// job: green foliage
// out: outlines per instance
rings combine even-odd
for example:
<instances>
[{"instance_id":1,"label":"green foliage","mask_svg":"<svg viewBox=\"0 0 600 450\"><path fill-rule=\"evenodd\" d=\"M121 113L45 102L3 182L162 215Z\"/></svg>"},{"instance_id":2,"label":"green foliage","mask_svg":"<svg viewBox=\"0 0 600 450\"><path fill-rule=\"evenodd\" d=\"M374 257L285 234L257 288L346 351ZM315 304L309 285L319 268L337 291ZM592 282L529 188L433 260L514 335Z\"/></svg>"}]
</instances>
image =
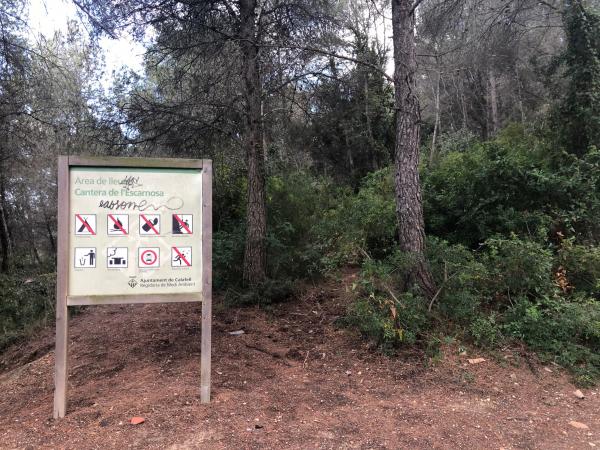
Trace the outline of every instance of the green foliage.
<instances>
[{"instance_id":1,"label":"green foliage","mask_svg":"<svg viewBox=\"0 0 600 450\"><path fill-rule=\"evenodd\" d=\"M390 353L402 346L414 344L420 341L429 342L423 337L431 325L424 299L410 292L401 293L397 287L402 269L408 262L400 255L395 255L384 261L377 261L369 260L365 262L360 278L353 286L353 290L357 293L357 301L350 305L347 315L341 321L344 325L356 328L384 352Z\"/></svg>"},{"instance_id":2,"label":"green foliage","mask_svg":"<svg viewBox=\"0 0 600 450\"><path fill-rule=\"evenodd\" d=\"M569 283L574 289L575 293L583 292L589 295L594 295L597 299L600 295L600 246L581 245L575 244L573 239L566 239L559 248L557 261L558 265L566 270L566 277Z\"/></svg>"},{"instance_id":3,"label":"green foliage","mask_svg":"<svg viewBox=\"0 0 600 450\"><path fill-rule=\"evenodd\" d=\"M597 152L591 152L582 158L566 155L555 156L542 145L523 136L520 140L518 127L514 127L502 134L493 142L475 145L467 151L447 153L436 165L423 170L425 223L429 233L475 249L490 236L514 234L543 241L551 233L559 231L588 240L597 239L600 234L599 224L594 218L600 214L600 197L589 194L600 190L600 158Z\"/></svg>"},{"instance_id":4,"label":"green foliage","mask_svg":"<svg viewBox=\"0 0 600 450\"><path fill-rule=\"evenodd\" d=\"M316 277L322 273L322 259L323 244L320 240L317 229L323 217L336 203L341 194L328 179L316 177L305 171L300 171L271 176L268 180L267 189L268 215L268 266L269 276L276 279L288 278L295 279Z\"/></svg>"},{"instance_id":5,"label":"green foliage","mask_svg":"<svg viewBox=\"0 0 600 450\"><path fill-rule=\"evenodd\" d=\"M481 261L486 266L488 273L488 291L498 298L505 299L510 302L515 298L531 298L542 296L551 295L556 288L551 278L553 259L551 252L538 243L530 240L522 240L513 235L509 239L501 238L492 238L485 242L486 251L482 254Z\"/></svg>"},{"instance_id":6,"label":"green foliage","mask_svg":"<svg viewBox=\"0 0 600 450\"><path fill-rule=\"evenodd\" d=\"M600 306L597 302L584 299L568 302L558 297L539 299L535 302L523 299L507 313L504 327L506 335L522 340L539 353L545 359L554 361L559 364L572 369L575 373L579 382L585 384L600 377Z\"/></svg>"},{"instance_id":7,"label":"green foliage","mask_svg":"<svg viewBox=\"0 0 600 450\"><path fill-rule=\"evenodd\" d=\"M54 317L55 287L55 273L33 276L16 275L12 276L0 275L0 351L23 335L35 324L48 321Z\"/></svg>"},{"instance_id":8,"label":"green foliage","mask_svg":"<svg viewBox=\"0 0 600 450\"><path fill-rule=\"evenodd\" d=\"M502 338L501 327L497 322L497 316L494 312L487 316L479 316L470 324L469 331L470 334L473 338L475 344L487 348L494 348Z\"/></svg>"},{"instance_id":9,"label":"green foliage","mask_svg":"<svg viewBox=\"0 0 600 450\"><path fill-rule=\"evenodd\" d=\"M600 141L600 14L585 4L584 0L575 0L566 3L566 8L564 14L564 25L566 36L566 47L563 53L556 62L565 66L564 76L568 81L567 90L559 104L554 119L559 138L569 152L582 156L594 145L598 145Z\"/></svg>"},{"instance_id":10,"label":"green foliage","mask_svg":"<svg viewBox=\"0 0 600 450\"><path fill-rule=\"evenodd\" d=\"M387 168L370 174L363 180L361 187L356 195L351 195L347 193L341 197L341 201L323 213L322 219L316 230L318 237L325 247L324 262L327 267L334 267L345 264L357 264L364 258L365 254L378 258L384 258L394 252L396 237L396 219L394 197L394 188L391 168Z\"/></svg>"},{"instance_id":11,"label":"green foliage","mask_svg":"<svg viewBox=\"0 0 600 450\"><path fill-rule=\"evenodd\" d=\"M295 291L294 283L288 279L268 279L259 285L249 288L242 289L228 288L225 293L225 304L232 306L250 306L252 305L265 306L286 301L291 298Z\"/></svg>"}]
</instances>

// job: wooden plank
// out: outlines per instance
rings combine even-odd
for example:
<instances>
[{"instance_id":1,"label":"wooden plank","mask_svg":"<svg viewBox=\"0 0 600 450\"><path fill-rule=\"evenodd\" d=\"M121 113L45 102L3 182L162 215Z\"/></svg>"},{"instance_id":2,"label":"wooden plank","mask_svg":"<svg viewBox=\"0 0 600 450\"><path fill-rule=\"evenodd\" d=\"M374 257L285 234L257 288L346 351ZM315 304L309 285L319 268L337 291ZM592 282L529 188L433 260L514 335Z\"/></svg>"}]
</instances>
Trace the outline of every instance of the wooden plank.
<instances>
[{"instance_id":1,"label":"wooden plank","mask_svg":"<svg viewBox=\"0 0 600 450\"><path fill-rule=\"evenodd\" d=\"M203 286L202 291L203 298L202 307L201 350L201 403L210 403L211 385L211 356L212 312L212 161L208 160L204 160L202 180L202 279Z\"/></svg>"},{"instance_id":2,"label":"wooden plank","mask_svg":"<svg viewBox=\"0 0 600 450\"><path fill-rule=\"evenodd\" d=\"M58 163L58 206L57 219L58 223L57 232L57 275L56 298L56 339L55 362L55 379L54 408L53 412L54 418L61 418L65 416L67 407L68 355L68 314L67 299L69 247L69 176L68 159L64 156L59 156Z\"/></svg>"},{"instance_id":3,"label":"wooden plank","mask_svg":"<svg viewBox=\"0 0 600 450\"><path fill-rule=\"evenodd\" d=\"M68 296L67 299L68 306L94 305L115 304L134 304L157 303L195 302L202 302L202 293L193 294L184 293L186 294L158 294L136 295L95 296Z\"/></svg>"},{"instance_id":4,"label":"wooden plank","mask_svg":"<svg viewBox=\"0 0 600 450\"><path fill-rule=\"evenodd\" d=\"M118 157L100 157L78 156L69 156L69 166L115 167L142 168L166 168L201 169L205 160L169 158L140 158Z\"/></svg>"}]
</instances>

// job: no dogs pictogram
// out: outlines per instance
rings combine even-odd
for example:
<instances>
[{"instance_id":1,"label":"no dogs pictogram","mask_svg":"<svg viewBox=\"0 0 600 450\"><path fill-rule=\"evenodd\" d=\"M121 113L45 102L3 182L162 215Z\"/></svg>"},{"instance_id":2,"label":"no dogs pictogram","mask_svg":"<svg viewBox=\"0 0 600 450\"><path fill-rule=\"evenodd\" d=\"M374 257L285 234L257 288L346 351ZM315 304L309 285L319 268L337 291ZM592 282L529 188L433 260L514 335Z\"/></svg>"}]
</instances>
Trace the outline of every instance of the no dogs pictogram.
<instances>
[{"instance_id":1,"label":"no dogs pictogram","mask_svg":"<svg viewBox=\"0 0 600 450\"><path fill-rule=\"evenodd\" d=\"M96 235L96 214L75 214L75 235L87 236Z\"/></svg>"},{"instance_id":2,"label":"no dogs pictogram","mask_svg":"<svg viewBox=\"0 0 600 450\"><path fill-rule=\"evenodd\" d=\"M193 230L193 214L172 214L172 233L181 235L182 234L192 234Z\"/></svg>"},{"instance_id":3,"label":"no dogs pictogram","mask_svg":"<svg viewBox=\"0 0 600 450\"><path fill-rule=\"evenodd\" d=\"M173 246L171 253L171 267L192 267L192 247L177 247Z\"/></svg>"},{"instance_id":4,"label":"no dogs pictogram","mask_svg":"<svg viewBox=\"0 0 600 450\"><path fill-rule=\"evenodd\" d=\"M129 216L126 214L108 214L107 219L107 229L108 235L124 236L129 234Z\"/></svg>"},{"instance_id":5,"label":"no dogs pictogram","mask_svg":"<svg viewBox=\"0 0 600 450\"><path fill-rule=\"evenodd\" d=\"M139 251L138 266L141 268L152 268L160 266L160 249L157 247L153 247L151 248L140 248Z\"/></svg>"},{"instance_id":6,"label":"no dogs pictogram","mask_svg":"<svg viewBox=\"0 0 600 450\"><path fill-rule=\"evenodd\" d=\"M160 235L160 214L140 214L140 219L139 221L140 227L139 231L140 235L149 236L153 236Z\"/></svg>"}]
</instances>

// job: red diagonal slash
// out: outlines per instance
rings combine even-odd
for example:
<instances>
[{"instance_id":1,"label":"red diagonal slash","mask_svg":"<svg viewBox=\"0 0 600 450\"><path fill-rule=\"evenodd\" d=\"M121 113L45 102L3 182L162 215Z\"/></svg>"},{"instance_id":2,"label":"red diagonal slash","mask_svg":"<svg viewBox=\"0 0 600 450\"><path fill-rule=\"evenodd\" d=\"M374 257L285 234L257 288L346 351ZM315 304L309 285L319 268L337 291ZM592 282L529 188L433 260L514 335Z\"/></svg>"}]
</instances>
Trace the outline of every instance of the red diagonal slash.
<instances>
[{"instance_id":1,"label":"red diagonal slash","mask_svg":"<svg viewBox=\"0 0 600 450\"><path fill-rule=\"evenodd\" d=\"M83 224L92 235L95 235L95 233L86 220L85 220L78 214L76 214L76 218Z\"/></svg>"},{"instance_id":2,"label":"red diagonal slash","mask_svg":"<svg viewBox=\"0 0 600 450\"><path fill-rule=\"evenodd\" d=\"M159 233L151 222L142 214L140 216L153 231L158 235L159 235Z\"/></svg>"},{"instance_id":3,"label":"red diagonal slash","mask_svg":"<svg viewBox=\"0 0 600 450\"><path fill-rule=\"evenodd\" d=\"M123 234L127 234L127 233L120 223L119 222L119 221L114 218L110 213L108 216L114 223Z\"/></svg>"},{"instance_id":4,"label":"red diagonal slash","mask_svg":"<svg viewBox=\"0 0 600 450\"><path fill-rule=\"evenodd\" d=\"M178 249L177 247L172 247L179 256L185 263L187 266L191 267L191 265L185 257Z\"/></svg>"},{"instance_id":5,"label":"red diagonal slash","mask_svg":"<svg viewBox=\"0 0 600 450\"><path fill-rule=\"evenodd\" d=\"M186 230L188 234L192 234L191 230L188 227L178 216L177 214L174 214L174 216L181 226Z\"/></svg>"}]
</instances>

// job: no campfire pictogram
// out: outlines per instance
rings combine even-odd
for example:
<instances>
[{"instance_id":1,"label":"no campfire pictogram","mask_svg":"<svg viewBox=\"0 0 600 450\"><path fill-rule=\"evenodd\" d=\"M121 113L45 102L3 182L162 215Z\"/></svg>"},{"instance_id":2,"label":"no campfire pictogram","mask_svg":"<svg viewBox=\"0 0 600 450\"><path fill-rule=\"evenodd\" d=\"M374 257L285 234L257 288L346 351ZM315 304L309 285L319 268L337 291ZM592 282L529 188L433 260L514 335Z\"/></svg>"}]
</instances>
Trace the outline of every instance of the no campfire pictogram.
<instances>
[{"instance_id":1,"label":"no campfire pictogram","mask_svg":"<svg viewBox=\"0 0 600 450\"><path fill-rule=\"evenodd\" d=\"M107 229L108 235L112 235L123 236L128 235L129 231L129 216L126 214L107 214Z\"/></svg>"},{"instance_id":2,"label":"no campfire pictogram","mask_svg":"<svg viewBox=\"0 0 600 450\"><path fill-rule=\"evenodd\" d=\"M171 267L192 267L192 247L177 247L173 246L171 254Z\"/></svg>"},{"instance_id":3,"label":"no campfire pictogram","mask_svg":"<svg viewBox=\"0 0 600 450\"><path fill-rule=\"evenodd\" d=\"M96 235L96 214L75 214L75 235L81 235L86 236Z\"/></svg>"},{"instance_id":4,"label":"no campfire pictogram","mask_svg":"<svg viewBox=\"0 0 600 450\"><path fill-rule=\"evenodd\" d=\"M151 236L155 236L160 235L160 214L140 214L140 219L139 221L140 227L139 231L140 235Z\"/></svg>"},{"instance_id":5,"label":"no campfire pictogram","mask_svg":"<svg viewBox=\"0 0 600 450\"><path fill-rule=\"evenodd\" d=\"M139 249L138 266L141 268L154 268L160 266L160 250L158 247L146 248L143 247Z\"/></svg>"},{"instance_id":6,"label":"no campfire pictogram","mask_svg":"<svg viewBox=\"0 0 600 450\"><path fill-rule=\"evenodd\" d=\"M172 234L192 234L193 230L193 214L172 214Z\"/></svg>"}]
</instances>

